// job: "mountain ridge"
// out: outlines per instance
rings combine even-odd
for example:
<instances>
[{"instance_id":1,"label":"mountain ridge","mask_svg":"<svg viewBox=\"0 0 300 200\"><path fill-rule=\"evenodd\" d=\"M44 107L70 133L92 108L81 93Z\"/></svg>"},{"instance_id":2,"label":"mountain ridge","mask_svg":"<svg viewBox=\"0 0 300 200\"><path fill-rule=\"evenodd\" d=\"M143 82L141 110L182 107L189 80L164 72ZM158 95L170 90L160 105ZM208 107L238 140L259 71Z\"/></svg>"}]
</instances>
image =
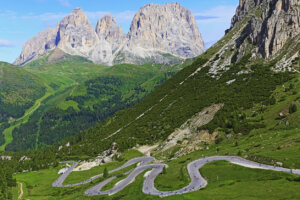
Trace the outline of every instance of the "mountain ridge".
<instances>
[{"instance_id":1,"label":"mountain ridge","mask_svg":"<svg viewBox=\"0 0 300 200\"><path fill-rule=\"evenodd\" d=\"M47 29L41 32L25 43L21 54L13 64L22 65L38 58L50 50L55 48L59 48L67 54L81 56L87 58L95 63L108 65L124 63L135 64L142 64L150 62L170 64L175 62L172 57L177 57L183 60L187 58L191 58L201 54L204 50L204 44L193 14L178 3L167 4L163 5L155 4L149 4L141 8L137 13L132 21L128 34L123 33L122 29L118 26L114 18L109 13L100 19L94 29L81 8L75 8L71 13L60 21L54 29Z\"/></svg>"}]
</instances>

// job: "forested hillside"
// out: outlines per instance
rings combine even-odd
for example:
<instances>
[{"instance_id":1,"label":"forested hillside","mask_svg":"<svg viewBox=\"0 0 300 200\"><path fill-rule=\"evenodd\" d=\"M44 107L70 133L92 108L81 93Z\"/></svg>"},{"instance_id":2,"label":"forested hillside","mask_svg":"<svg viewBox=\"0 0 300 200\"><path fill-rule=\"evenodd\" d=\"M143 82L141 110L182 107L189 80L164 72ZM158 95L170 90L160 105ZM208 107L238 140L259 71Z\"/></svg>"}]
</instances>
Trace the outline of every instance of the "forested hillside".
<instances>
[{"instance_id":1,"label":"forested hillside","mask_svg":"<svg viewBox=\"0 0 300 200\"><path fill-rule=\"evenodd\" d=\"M1 114L0 118L1 122L7 121L9 117L16 118L20 117L24 114L25 110L31 106L37 98L41 97L45 91L45 87L41 84L41 80L36 76L26 71L20 67L13 66L7 63L1 62L0 65L0 79L1 83L0 92L0 104Z\"/></svg>"},{"instance_id":2,"label":"forested hillside","mask_svg":"<svg viewBox=\"0 0 300 200\"><path fill-rule=\"evenodd\" d=\"M0 145L4 144L4 136L2 133L2 131L9 127L9 123L12 123L16 120L24 115L27 109L31 107L35 102L39 98L45 93L45 87L40 79L36 76L26 71L20 67L13 66L7 63L1 62L0 65L0 134Z\"/></svg>"},{"instance_id":3,"label":"forested hillside","mask_svg":"<svg viewBox=\"0 0 300 200\"><path fill-rule=\"evenodd\" d=\"M94 64L80 57L73 57L68 55L55 62L48 62L50 54L30 63L23 68L40 78L47 87L47 91L40 103L27 119L21 123L2 126L3 132L7 135L11 134L13 140L5 145L5 150L10 151L21 151L43 147L47 145L56 144L65 138L76 134L83 130L93 126L98 122L100 122L112 115L117 111L131 106L139 101L189 63L192 61L188 60L181 65L175 65L171 66L158 64L146 64L141 66L123 64L110 67Z\"/></svg>"},{"instance_id":4,"label":"forested hillside","mask_svg":"<svg viewBox=\"0 0 300 200\"><path fill-rule=\"evenodd\" d=\"M0 199L12 199L13 196L11 190L12 187L16 187L17 183L16 184L16 179L13 178L13 174L14 170L7 165L5 161L1 161L0 164Z\"/></svg>"}]
</instances>

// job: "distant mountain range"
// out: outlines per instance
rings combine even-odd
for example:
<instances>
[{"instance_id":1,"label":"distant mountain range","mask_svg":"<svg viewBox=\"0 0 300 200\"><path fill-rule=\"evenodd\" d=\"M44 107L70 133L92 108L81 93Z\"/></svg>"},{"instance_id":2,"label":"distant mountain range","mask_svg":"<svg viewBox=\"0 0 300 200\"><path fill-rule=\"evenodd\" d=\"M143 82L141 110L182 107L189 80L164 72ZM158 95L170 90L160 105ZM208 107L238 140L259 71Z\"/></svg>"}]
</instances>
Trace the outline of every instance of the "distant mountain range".
<instances>
[{"instance_id":1,"label":"distant mountain range","mask_svg":"<svg viewBox=\"0 0 300 200\"><path fill-rule=\"evenodd\" d=\"M16 60L14 64L19 65L23 65L36 59L54 49L58 48L67 54L81 56L87 58L95 63L110 65L122 63L141 64L149 62L168 64L178 63L178 58L184 59L199 56L205 49L204 44L193 14L178 3L172 3L163 5L149 4L141 8L134 17L128 34L123 33L122 29L117 24L114 18L109 13L100 19L94 29L82 9L78 8L74 9L71 14L63 18L54 29L49 28L39 33L24 44L21 55Z\"/></svg>"}]
</instances>

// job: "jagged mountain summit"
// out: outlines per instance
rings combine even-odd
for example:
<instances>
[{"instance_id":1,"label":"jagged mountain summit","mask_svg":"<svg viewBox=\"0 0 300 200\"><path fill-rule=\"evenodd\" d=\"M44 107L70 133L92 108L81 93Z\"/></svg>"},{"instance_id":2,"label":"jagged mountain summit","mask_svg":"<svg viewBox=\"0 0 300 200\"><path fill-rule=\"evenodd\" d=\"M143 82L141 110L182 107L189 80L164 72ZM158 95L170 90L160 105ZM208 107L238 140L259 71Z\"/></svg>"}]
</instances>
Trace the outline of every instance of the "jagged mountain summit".
<instances>
[{"instance_id":1,"label":"jagged mountain summit","mask_svg":"<svg viewBox=\"0 0 300 200\"><path fill-rule=\"evenodd\" d=\"M122 61L122 57L125 62L133 63L138 58L151 58L151 61L168 62L162 54L170 54L182 58L191 58L200 55L204 50L204 44L193 14L178 3L161 5L155 4L149 4L141 8L136 14L132 22L128 35L128 39L120 55L117 56L117 59Z\"/></svg>"},{"instance_id":2,"label":"jagged mountain summit","mask_svg":"<svg viewBox=\"0 0 300 200\"><path fill-rule=\"evenodd\" d=\"M147 62L166 63L172 63L174 60L190 58L200 55L204 50L204 44L193 14L178 3L167 4L163 5L149 4L143 7L138 11L133 20L128 34L123 33L122 29L117 24L114 18L109 14L98 20L95 30L91 24L82 9L78 8L74 9L71 13L60 21L54 29L47 29L39 33L24 44L21 55L16 60L13 64L23 65L38 58L46 53L58 48L68 54L80 56L87 58L95 63L111 65L115 63L123 63L142 64Z\"/></svg>"},{"instance_id":3,"label":"jagged mountain summit","mask_svg":"<svg viewBox=\"0 0 300 200\"><path fill-rule=\"evenodd\" d=\"M123 46L125 41L126 41L126 35L127 34L123 33L122 28L118 26L114 18L109 14L108 14L103 17L104 18L99 19L96 26L96 30L95 30L99 38L104 40L108 42L111 46L112 50L112 54L113 54L120 49L119 48Z\"/></svg>"},{"instance_id":4,"label":"jagged mountain summit","mask_svg":"<svg viewBox=\"0 0 300 200\"><path fill-rule=\"evenodd\" d=\"M65 17L58 23L54 29L48 29L40 33L34 37L24 44L23 49L21 55L17 59L14 64L22 65L26 63L36 59L48 52L56 48L58 48L67 53L71 55L76 55L88 58L92 61L98 63L109 63L112 58L111 51L111 45L104 39L98 36L90 22L88 20L84 12L79 8L75 8L71 13L71 14Z\"/></svg>"}]
</instances>

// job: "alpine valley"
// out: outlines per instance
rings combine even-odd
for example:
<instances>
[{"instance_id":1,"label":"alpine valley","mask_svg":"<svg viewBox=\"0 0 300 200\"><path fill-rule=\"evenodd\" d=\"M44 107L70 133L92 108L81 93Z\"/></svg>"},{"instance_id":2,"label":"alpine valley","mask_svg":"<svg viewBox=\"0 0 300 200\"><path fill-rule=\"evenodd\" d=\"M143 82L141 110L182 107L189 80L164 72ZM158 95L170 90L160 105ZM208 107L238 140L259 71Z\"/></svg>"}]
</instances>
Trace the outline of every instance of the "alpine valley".
<instances>
[{"instance_id":1,"label":"alpine valley","mask_svg":"<svg viewBox=\"0 0 300 200\"><path fill-rule=\"evenodd\" d=\"M197 24L193 14L178 3L149 4L141 8L134 16L128 34L124 33L110 13L98 20L94 29L82 9L76 8L52 29L46 29L25 43L20 55L13 64L0 62L0 129L2 133L0 159L0 199L111 199L198 199L300 199L300 42L300 0L241 0L239 5L223 38L206 50Z\"/></svg>"},{"instance_id":2,"label":"alpine valley","mask_svg":"<svg viewBox=\"0 0 300 200\"><path fill-rule=\"evenodd\" d=\"M2 150L13 151L23 151L40 148L52 144L56 144L65 138L76 134L111 116L117 111L131 106L135 104L185 66L191 63L194 57L204 51L204 45L194 17L191 12L177 3L161 5L150 4L140 9L134 18L129 32L126 36L117 25L114 18L108 14L98 20L95 31L82 9L76 8L58 24L54 30L50 29L41 32L25 43L21 54L14 63L23 67L14 67L4 63L4 76L11 79L3 81L3 92L1 96L1 135L0 143ZM168 29L161 29L168 24ZM29 84L22 85L22 80ZM5 72L11 69L16 69L11 72ZM180 23L174 22L180 19ZM174 21L172 25L169 21ZM121 59L122 54L125 59ZM36 79L35 83L31 79Z\"/></svg>"}]
</instances>

